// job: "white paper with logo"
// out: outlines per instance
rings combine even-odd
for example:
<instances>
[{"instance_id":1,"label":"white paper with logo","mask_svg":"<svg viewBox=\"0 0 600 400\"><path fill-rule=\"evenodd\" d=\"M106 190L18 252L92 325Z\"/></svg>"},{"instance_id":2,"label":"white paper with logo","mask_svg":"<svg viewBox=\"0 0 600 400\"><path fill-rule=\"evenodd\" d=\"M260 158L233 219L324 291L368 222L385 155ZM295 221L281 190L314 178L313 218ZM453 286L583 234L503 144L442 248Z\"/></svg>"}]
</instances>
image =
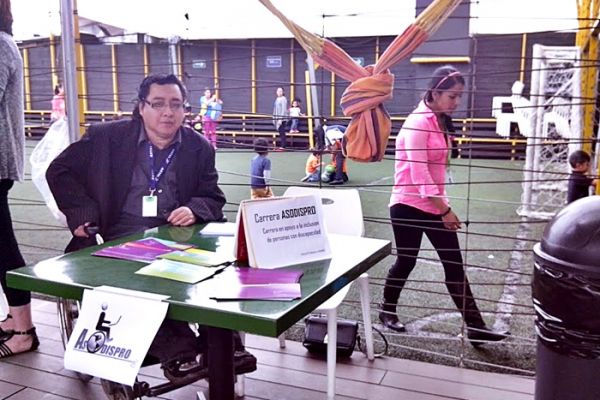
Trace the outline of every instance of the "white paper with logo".
<instances>
[{"instance_id":1,"label":"white paper with logo","mask_svg":"<svg viewBox=\"0 0 600 400\"><path fill-rule=\"evenodd\" d=\"M132 386L148 350L167 312L168 303L161 301L165 297L157 297L141 292L108 291L104 288L99 290L85 290L78 319L65 351L64 362L65 368L124 384Z\"/></svg>"}]
</instances>

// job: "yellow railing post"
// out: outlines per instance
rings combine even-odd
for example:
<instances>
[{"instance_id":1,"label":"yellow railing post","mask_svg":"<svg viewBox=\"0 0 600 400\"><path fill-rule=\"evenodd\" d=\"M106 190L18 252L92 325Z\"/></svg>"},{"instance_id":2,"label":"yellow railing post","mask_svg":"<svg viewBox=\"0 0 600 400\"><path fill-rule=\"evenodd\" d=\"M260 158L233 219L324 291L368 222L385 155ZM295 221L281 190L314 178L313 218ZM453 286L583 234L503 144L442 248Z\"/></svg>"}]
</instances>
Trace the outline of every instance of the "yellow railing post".
<instances>
[{"instance_id":1,"label":"yellow railing post","mask_svg":"<svg viewBox=\"0 0 600 400\"><path fill-rule=\"evenodd\" d=\"M305 80L306 84L305 86L307 106L306 112L307 118L308 127L308 131L309 147L312 148L314 147L313 128L313 118L312 107L311 84L309 70L305 70Z\"/></svg>"},{"instance_id":2,"label":"yellow railing post","mask_svg":"<svg viewBox=\"0 0 600 400\"><path fill-rule=\"evenodd\" d=\"M526 61L527 39L527 33L523 33L522 35L521 52L521 59L520 66L519 79L521 82L525 82L525 75Z\"/></svg>"},{"instance_id":3,"label":"yellow railing post","mask_svg":"<svg viewBox=\"0 0 600 400\"><path fill-rule=\"evenodd\" d=\"M290 96L290 102L291 100L292 102L295 97L295 62L294 43L295 39L291 37L290 42Z\"/></svg>"},{"instance_id":4,"label":"yellow railing post","mask_svg":"<svg viewBox=\"0 0 600 400\"><path fill-rule=\"evenodd\" d=\"M113 110L116 114L119 110L119 94L118 96L119 91L117 71L117 63L116 46L113 44L111 44L111 75L112 79L113 99Z\"/></svg>"},{"instance_id":5,"label":"yellow railing post","mask_svg":"<svg viewBox=\"0 0 600 400\"><path fill-rule=\"evenodd\" d=\"M24 81L25 103L25 110L30 111L31 109L31 90L30 73L29 56L29 52L27 48L23 48L22 51L23 64L24 74Z\"/></svg>"},{"instance_id":6,"label":"yellow railing post","mask_svg":"<svg viewBox=\"0 0 600 400\"><path fill-rule=\"evenodd\" d=\"M255 40L251 40L251 111L254 115L257 111L257 101L256 80L257 73L256 62L256 45Z\"/></svg>"},{"instance_id":7,"label":"yellow railing post","mask_svg":"<svg viewBox=\"0 0 600 400\"><path fill-rule=\"evenodd\" d=\"M330 94L330 116L335 116L336 110L336 90L335 85L336 77L335 73L331 72Z\"/></svg>"},{"instance_id":8,"label":"yellow railing post","mask_svg":"<svg viewBox=\"0 0 600 400\"><path fill-rule=\"evenodd\" d=\"M75 42L75 48L77 79L79 109L79 131L82 136L85 132L85 124L86 120L85 117L88 110L87 87L85 59L84 48L81 42L79 27L79 20L77 8L77 1L73 0L73 26ZM63 38L61 40L67 40L69 39Z\"/></svg>"},{"instance_id":9,"label":"yellow railing post","mask_svg":"<svg viewBox=\"0 0 600 400\"><path fill-rule=\"evenodd\" d=\"M60 80L57 72L56 61L56 43L54 35L50 34L49 40L50 60L51 70L52 88L55 88L58 84Z\"/></svg>"},{"instance_id":10,"label":"yellow railing post","mask_svg":"<svg viewBox=\"0 0 600 400\"><path fill-rule=\"evenodd\" d=\"M594 134L596 107L596 98L598 91L597 78L598 70L597 66L598 62L598 20L600 4L600 0L578 0L577 4L579 27L576 37L576 44L581 50L582 67L581 76L581 97L580 101L583 103L582 124L583 150L591 154L593 150L592 146ZM598 166L598 173L600 173L600 154L596 154L596 158ZM600 185L596 185L596 194L600 194Z\"/></svg>"},{"instance_id":11,"label":"yellow railing post","mask_svg":"<svg viewBox=\"0 0 600 400\"><path fill-rule=\"evenodd\" d=\"M218 45L216 40L214 41L213 42L213 76L214 88L214 92L218 98L220 98L219 81L219 73L218 50Z\"/></svg>"},{"instance_id":12,"label":"yellow railing post","mask_svg":"<svg viewBox=\"0 0 600 400\"><path fill-rule=\"evenodd\" d=\"M181 48L180 41L178 41L176 45L177 62L177 66L178 76L181 81L183 81L183 61Z\"/></svg>"},{"instance_id":13,"label":"yellow railing post","mask_svg":"<svg viewBox=\"0 0 600 400\"><path fill-rule=\"evenodd\" d=\"M144 76L148 76L150 73L150 64L149 66L150 60L149 53L147 44L145 42L143 45L143 54L144 72Z\"/></svg>"}]
</instances>

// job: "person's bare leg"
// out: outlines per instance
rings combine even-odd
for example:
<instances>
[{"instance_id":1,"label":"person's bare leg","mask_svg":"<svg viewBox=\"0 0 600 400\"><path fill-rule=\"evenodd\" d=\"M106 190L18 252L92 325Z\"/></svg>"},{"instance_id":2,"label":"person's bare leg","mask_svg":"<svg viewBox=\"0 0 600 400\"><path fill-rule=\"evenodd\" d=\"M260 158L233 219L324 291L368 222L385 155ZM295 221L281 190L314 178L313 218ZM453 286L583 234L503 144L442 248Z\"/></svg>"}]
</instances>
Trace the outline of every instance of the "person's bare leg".
<instances>
[{"instance_id":1,"label":"person's bare leg","mask_svg":"<svg viewBox=\"0 0 600 400\"><path fill-rule=\"evenodd\" d=\"M25 332L33 328L33 325L31 309L31 303L21 306L9 308L9 313L13 316L2 323L2 329L6 330L8 329L13 330L16 332ZM15 354L30 350L34 341L34 336L27 334L16 334L3 343Z\"/></svg>"},{"instance_id":2,"label":"person's bare leg","mask_svg":"<svg viewBox=\"0 0 600 400\"><path fill-rule=\"evenodd\" d=\"M9 311L9 316L4 320L0 322L0 329L2 329L4 331L10 331L14 329L14 322Z\"/></svg>"}]
</instances>

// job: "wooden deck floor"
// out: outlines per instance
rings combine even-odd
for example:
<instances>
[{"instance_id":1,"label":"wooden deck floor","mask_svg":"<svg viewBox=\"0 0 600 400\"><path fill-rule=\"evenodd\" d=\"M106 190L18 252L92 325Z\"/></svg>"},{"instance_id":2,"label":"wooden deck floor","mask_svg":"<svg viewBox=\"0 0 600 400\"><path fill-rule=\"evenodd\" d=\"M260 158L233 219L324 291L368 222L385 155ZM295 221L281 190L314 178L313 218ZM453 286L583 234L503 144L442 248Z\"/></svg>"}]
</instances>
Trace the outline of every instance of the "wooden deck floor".
<instances>
[{"instance_id":1,"label":"wooden deck floor","mask_svg":"<svg viewBox=\"0 0 600 400\"><path fill-rule=\"evenodd\" d=\"M377 359L371 363L360 353L355 353L349 361L338 364L337 373L337 400L364 399L442 400L447 399L483 400L533 400L534 379L462 369L392 358ZM34 319L41 341L39 351L9 358L0 362L0 398L13 400L106 399L97 378L86 384L79 381L74 373L64 369L62 360L63 350L60 338L55 302L33 299ZM259 369L246 377L246 400L266 399L281 400L289 399L300 400L326 399L326 365L324 360L308 357L303 347L298 343L289 341L286 349L280 351L276 339L250 336L246 340L250 351L258 357ZM162 395L161 399L197 399L196 392L201 391L207 395L207 382L201 381L196 384ZM164 380L160 368L154 366L142 369L142 377L152 384Z\"/></svg>"}]
</instances>

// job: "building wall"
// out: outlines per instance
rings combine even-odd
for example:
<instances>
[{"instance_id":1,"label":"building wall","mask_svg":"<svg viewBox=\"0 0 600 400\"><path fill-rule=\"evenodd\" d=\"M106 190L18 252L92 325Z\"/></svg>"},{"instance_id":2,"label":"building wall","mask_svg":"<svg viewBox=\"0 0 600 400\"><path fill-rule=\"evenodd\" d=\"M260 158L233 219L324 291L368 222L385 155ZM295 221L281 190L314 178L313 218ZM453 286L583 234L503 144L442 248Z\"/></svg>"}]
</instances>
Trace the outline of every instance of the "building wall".
<instances>
[{"instance_id":1,"label":"building wall","mask_svg":"<svg viewBox=\"0 0 600 400\"><path fill-rule=\"evenodd\" d=\"M87 90L87 102L89 111L98 111L113 110L113 98L111 47L107 45L91 44L83 46L87 70L86 76Z\"/></svg>"},{"instance_id":2,"label":"building wall","mask_svg":"<svg viewBox=\"0 0 600 400\"><path fill-rule=\"evenodd\" d=\"M49 46L40 46L29 48L29 73L31 104L31 108L35 110L47 110L51 109L51 101L53 94L53 90L51 77L50 58Z\"/></svg>"},{"instance_id":3,"label":"building wall","mask_svg":"<svg viewBox=\"0 0 600 400\"><path fill-rule=\"evenodd\" d=\"M276 89L281 86L284 90L289 102L291 102L290 77L290 69L292 68L290 54L290 39L267 39L267 40L254 40L255 51L256 75L256 111L261 114L272 114L274 100L276 96Z\"/></svg>"},{"instance_id":4,"label":"building wall","mask_svg":"<svg viewBox=\"0 0 600 400\"><path fill-rule=\"evenodd\" d=\"M143 45L135 44L124 44L115 46L118 69L117 79L118 85L118 105L119 111L131 111L133 108L134 100L137 96L137 90L144 77L144 52Z\"/></svg>"},{"instance_id":5,"label":"building wall","mask_svg":"<svg viewBox=\"0 0 600 400\"><path fill-rule=\"evenodd\" d=\"M160 43L155 43L148 46L149 68L149 72L152 74L162 73L163 74L168 74L172 72L172 68L170 64L169 53L169 48L168 44Z\"/></svg>"},{"instance_id":6,"label":"building wall","mask_svg":"<svg viewBox=\"0 0 600 400\"><path fill-rule=\"evenodd\" d=\"M292 39L258 39L253 40L221 40L182 42L180 48L182 78L188 89L190 102L196 113L205 87L215 88L214 50L216 45L219 89L226 113L252 113L252 62L255 62L256 72L255 88L257 113L270 115L277 86L283 86L288 98L296 97L301 100L303 111L307 106L305 84L306 52ZM456 116L469 116L472 103L474 117L491 117L491 97L498 95L508 95L513 82L520 76L522 35L482 35L463 41L445 41L443 56L465 54L464 47L468 44L471 63L460 63L454 65L465 74L468 84L462 107L464 111ZM137 89L144 75L144 46L147 47L149 63L148 70L152 73L171 73L168 44L163 43L146 44L119 44L115 46L117 58L118 106L121 111L129 111ZM395 116L405 116L415 107L425 90L432 70L443 63L415 63L408 58L390 69L396 78L392 99L385 105L389 113ZM113 111L110 45L84 43L84 49L89 110ZM30 86L33 109L49 109L52 95L49 46L29 47ZM352 56L368 65L384 52L395 37L339 38L332 39ZM339 105L340 98L348 83L336 75L332 85L332 73L317 67L315 84L318 89L319 113L326 117L331 116L331 95L334 88L334 115L343 115ZM574 33L538 33L527 35L527 47L525 69L525 94L529 89L532 45L536 43L551 45L573 45ZM417 50L424 54L427 44ZM474 94L469 91L472 83L475 88ZM252 59L253 42L256 56Z\"/></svg>"},{"instance_id":7,"label":"building wall","mask_svg":"<svg viewBox=\"0 0 600 400\"><path fill-rule=\"evenodd\" d=\"M198 112L200 107L200 97L203 96L205 88L209 88L214 91L214 42L192 43L187 42L181 45L182 64L183 74L183 81L188 91L188 100L192 108L193 112Z\"/></svg>"},{"instance_id":8,"label":"building wall","mask_svg":"<svg viewBox=\"0 0 600 400\"><path fill-rule=\"evenodd\" d=\"M435 33L413 53L412 57L430 57L453 56L470 56L469 20L470 13L469 9L471 1L467 0L463 0L455 10ZM433 0L416 0L416 15L420 14Z\"/></svg>"}]
</instances>

